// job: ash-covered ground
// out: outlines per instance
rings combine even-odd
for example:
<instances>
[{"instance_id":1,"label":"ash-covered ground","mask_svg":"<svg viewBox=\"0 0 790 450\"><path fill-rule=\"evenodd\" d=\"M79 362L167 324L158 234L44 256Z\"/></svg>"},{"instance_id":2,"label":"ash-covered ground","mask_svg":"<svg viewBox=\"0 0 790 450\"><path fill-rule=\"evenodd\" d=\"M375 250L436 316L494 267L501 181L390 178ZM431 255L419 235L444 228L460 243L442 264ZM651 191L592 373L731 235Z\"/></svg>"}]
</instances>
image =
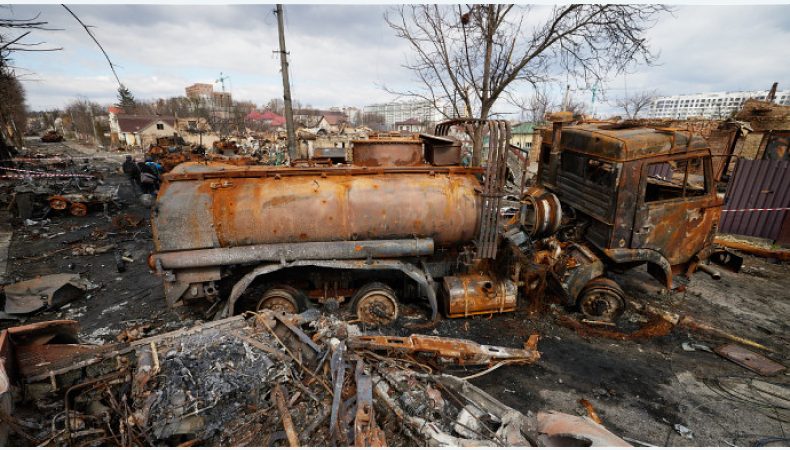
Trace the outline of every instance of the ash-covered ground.
<instances>
[{"instance_id":1,"label":"ash-covered ground","mask_svg":"<svg viewBox=\"0 0 790 450\"><path fill-rule=\"evenodd\" d=\"M520 312L461 320L442 320L435 329L415 332L471 339L486 344L521 347L530 334L539 333L542 358L535 365L503 367L473 380L475 384L510 406L523 412L545 409L584 415L581 398L590 401L606 427L624 438L660 446L749 446L767 442L772 438L788 438L790 431L790 380L788 372L765 378L705 350L686 351L683 344L702 344L712 348L727 341L677 326L664 336L622 340L581 335L561 324L564 313L559 307L531 314L524 304ZM166 309L160 279L150 271L145 261L152 248L148 209L141 205L124 175L120 173L121 153L97 154L66 144L43 144L31 141L29 152L78 156L105 173L104 183L121 185L121 207L110 207L108 216L98 207L82 218L59 213L48 216L49 222L30 225L14 221L6 281L12 281L61 272L79 273L99 287L58 310L38 313L27 318L28 323L67 317L80 321L84 342L111 342L125 329L144 323L147 336L193 324L196 318ZM686 314L734 334L760 342L774 351L769 356L787 366L790 346L790 266L745 255L744 269L738 274L721 269L722 279L715 281L701 271L692 278L684 292L667 293L640 268L625 272L616 277L629 296L681 314ZM122 214L146 218L138 227L116 227L111 217ZM77 255L84 246L99 247L116 246L106 253ZM131 258L123 273L116 270L116 250ZM629 312L622 320L626 326L638 327L643 319ZM409 329L392 329L378 331L408 335ZM1 321L0 329L20 322Z\"/></svg>"}]
</instances>

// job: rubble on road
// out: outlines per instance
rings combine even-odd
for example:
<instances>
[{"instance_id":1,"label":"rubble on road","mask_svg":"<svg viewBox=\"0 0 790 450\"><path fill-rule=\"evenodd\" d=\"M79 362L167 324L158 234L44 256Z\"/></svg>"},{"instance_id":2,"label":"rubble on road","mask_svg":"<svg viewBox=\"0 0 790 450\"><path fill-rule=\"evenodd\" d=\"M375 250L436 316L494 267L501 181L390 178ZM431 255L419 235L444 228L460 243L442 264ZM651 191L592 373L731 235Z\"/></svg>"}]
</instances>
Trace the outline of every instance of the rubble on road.
<instances>
[{"instance_id":1,"label":"rubble on road","mask_svg":"<svg viewBox=\"0 0 790 450\"><path fill-rule=\"evenodd\" d=\"M0 343L5 359L4 371L13 387L21 390L23 401L3 410L3 424L9 426L16 442L31 445L200 445L405 446L535 446L625 446L629 445L592 420L555 412L518 412L466 381L446 372L455 364L490 365L492 348L464 340L464 357L423 363L420 352L377 352L384 349L361 345L365 337L355 325L310 310L300 315L269 311L206 323L168 333L141 338L140 329L126 334L135 338L129 342L97 346L77 344L77 321L46 322L3 330ZM534 363L540 356L536 350L498 348L521 363Z\"/></svg>"},{"instance_id":2,"label":"rubble on road","mask_svg":"<svg viewBox=\"0 0 790 450\"><path fill-rule=\"evenodd\" d=\"M62 273L43 276L4 286L5 300L4 314L27 314L35 312L43 308L52 308L64 305L79 297L86 291L92 287L91 283L78 274Z\"/></svg>"}]
</instances>

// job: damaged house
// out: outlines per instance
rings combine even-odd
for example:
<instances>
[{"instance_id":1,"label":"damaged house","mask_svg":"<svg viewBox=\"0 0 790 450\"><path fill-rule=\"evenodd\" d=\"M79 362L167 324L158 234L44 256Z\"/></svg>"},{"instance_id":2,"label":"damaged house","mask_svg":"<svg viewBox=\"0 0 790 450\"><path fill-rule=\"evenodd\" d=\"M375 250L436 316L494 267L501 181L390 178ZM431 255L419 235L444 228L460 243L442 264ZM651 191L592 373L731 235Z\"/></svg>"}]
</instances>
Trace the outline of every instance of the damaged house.
<instances>
[{"instance_id":1,"label":"damaged house","mask_svg":"<svg viewBox=\"0 0 790 450\"><path fill-rule=\"evenodd\" d=\"M177 133L176 124L176 118L171 116L147 115L134 115L119 113L116 108L111 108L110 113L110 123L111 141L113 146L145 147L152 143L156 143L157 138L171 136Z\"/></svg>"}]
</instances>

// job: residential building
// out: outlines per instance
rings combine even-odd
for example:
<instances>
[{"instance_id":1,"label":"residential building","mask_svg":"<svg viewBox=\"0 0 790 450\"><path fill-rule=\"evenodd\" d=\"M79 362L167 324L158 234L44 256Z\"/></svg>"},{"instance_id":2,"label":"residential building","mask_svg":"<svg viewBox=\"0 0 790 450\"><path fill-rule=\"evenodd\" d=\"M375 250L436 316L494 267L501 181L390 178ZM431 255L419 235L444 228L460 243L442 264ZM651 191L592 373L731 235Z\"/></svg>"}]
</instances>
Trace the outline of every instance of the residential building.
<instances>
[{"instance_id":1,"label":"residential building","mask_svg":"<svg viewBox=\"0 0 790 450\"><path fill-rule=\"evenodd\" d=\"M436 123L446 119L445 115L450 116L452 110L450 106L443 107L444 114L437 110L431 102L422 101L416 102L399 102L376 104L365 106L363 110L364 115L375 114L383 117L386 127L391 129L395 126L396 122L402 122L413 118L426 123Z\"/></svg>"},{"instance_id":2,"label":"residential building","mask_svg":"<svg viewBox=\"0 0 790 450\"><path fill-rule=\"evenodd\" d=\"M211 125L205 118L199 117L177 117L175 123L175 129L179 136L188 144L196 146L201 144L205 147L211 147L214 142L220 140L219 135L213 131Z\"/></svg>"},{"instance_id":3,"label":"residential building","mask_svg":"<svg viewBox=\"0 0 790 450\"><path fill-rule=\"evenodd\" d=\"M191 99L199 99L207 101L212 100L213 88L213 84L203 83L196 83L192 85L185 88L185 92L187 97Z\"/></svg>"},{"instance_id":4,"label":"residential building","mask_svg":"<svg viewBox=\"0 0 790 450\"><path fill-rule=\"evenodd\" d=\"M404 121L396 122L394 125L395 130L398 131L410 133L418 133L424 131L425 127L423 122L416 118L411 118Z\"/></svg>"},{"instance_id":5,"label":"residential building","mask_svg":"<svg viewBox=\"0 0 790 450\"><path fill-rule=\"evenodd\" d=\"M257 111L252 111L246 116L246 120L251 122L270 127L275 128L279 128L284 126L286 122L286 118L271 111L267 110L262 113Z\"/></svg>"},{"instance_id":6,"label":"residential building","mask_svg":"<svg viewBox=\"0 0 790 450\"><path fill-rule=\"evenodd\" d=\"M113 140L111 145L123 145L128 146L143 147L156 142L156 138L160 137L171 136L177 134L175 117L169 116L117 114L111 110L109 115L111 136Z\"/></svg>"},{"instance_id":7,"label":"residential building","mask_svg":"<svg viewBox=\"0 0 790 450\"><path fill-rule=\"evenodd\" d=\"M512 126L511 131L511 139L510 143L524 150L529 151L531 150L535 133L535 128L533 123L527 122Z\"/></svg>"},{"instance_id":8,"label":"residential building","mask_svg":"<svg viewBox=\"0 0 790 450\"><path fill-rule=\"evenodd\" d=\"M749 99L765 100L769 90L756 91L716 92L684 95L679 95L655 98L652 102L646 118L655 118L684 119L691 118L722 119L728 117L741 109L745 101ZM782 105L790 105L790 90L776 92L775 103Z\"/></svg>"},{"instance_id":9,"label":"residential building","mask_svg":"<svg viewBox=\"0 0 790 450\"><path fill-rule=\"evenodd\" d=\"M210 113L213 120L229 120L232 116L233 100L230 92L215 92L213 84L203 83L197 83L186 87L185 91L187 98L198 101L210 109Z\"/></svg>"}]
</instances>

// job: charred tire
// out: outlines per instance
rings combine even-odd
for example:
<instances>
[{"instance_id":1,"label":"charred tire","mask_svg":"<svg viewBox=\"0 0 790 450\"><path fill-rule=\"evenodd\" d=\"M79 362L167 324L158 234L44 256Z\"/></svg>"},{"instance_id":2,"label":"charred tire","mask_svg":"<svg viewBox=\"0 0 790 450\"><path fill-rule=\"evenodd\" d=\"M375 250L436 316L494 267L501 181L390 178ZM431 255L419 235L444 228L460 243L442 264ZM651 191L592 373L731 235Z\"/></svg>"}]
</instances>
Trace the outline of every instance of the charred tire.
<instances>
[{"instance_id":1,"label":"charred tire","mask_svg":"<svg viewBox=\"0 0 790 450\"><path fill-rule=\"evenodd\" d=\"M579 296L578 301L578 305L581 312L587 319L591 320L612 322L621 316L625 309L625 296L623 291L615 281L604 277L599 277L588 282Z\"/></svg>"},{"instance_id":2,"label":"charred tire","mask_svg":"<svg viewBox=\"0 0 790 450\"><path fill-rule=\"evenodd\" d=\"M49 203L50 207L55 210L60 210L60 211L64 210L68 208L69 203L67 199L61 196L54 196L50 198Z\"/></svg>"},{"instance_id":3,"label":"charred tire","mask_svg":"<svg viewBox=\"0 0 790 450\"><path fill-rule=\"evenodd\" d=\"M398 300L394 290L385 284L378 282L372 282L361 287L354 295L351 300L351 309L355 312L358 319L363 323L376 326L387 325L391 324L398 318L399 312Z\"/></svg>"},{"instance_id":4,"label":"charred tire","mask_svg":"<svg viewBox=\"0 0 790 450\"><path fill-rule=\"evenodd\" d=\"M86 205L82 203L81 203L76 202L72 203L69 209L71 214L71 215L75 216L80 217L86 216L88 211L87 205Z\"/></svg>"},{"instance_id":5,"label":"charred tire","mask_svg":"<svg viewBox=\"0 0 790 450\"><path fill-rule=\"evenodd\" d=\"M304 311L306 303L306 298L302 292L290 286L281 285L274 286L266 290L256 306L256 311L260 311L266 309L294 314Z\"/></svg>"}]
</instances>

